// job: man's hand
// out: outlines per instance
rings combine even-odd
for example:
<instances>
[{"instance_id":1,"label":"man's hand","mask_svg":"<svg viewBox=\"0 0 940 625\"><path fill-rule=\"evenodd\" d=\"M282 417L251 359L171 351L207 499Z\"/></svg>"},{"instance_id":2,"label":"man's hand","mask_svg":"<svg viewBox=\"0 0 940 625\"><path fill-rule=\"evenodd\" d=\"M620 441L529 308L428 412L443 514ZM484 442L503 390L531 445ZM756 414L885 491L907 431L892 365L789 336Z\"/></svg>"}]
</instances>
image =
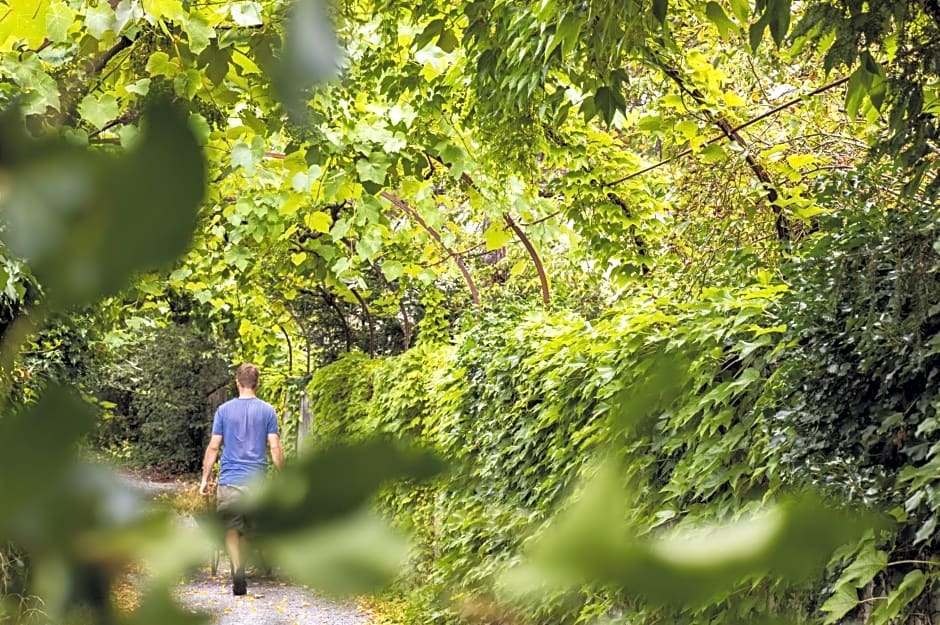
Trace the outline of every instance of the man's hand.
<instances>
[{"instance_id":1,"label":"man's hand","mask_svg":"<svg viewBox=\"0 0 940 625\"><path fill-rule=\"evenodd\" d=\"M222 436L214 434L211 437L204 456L202 478L199 491L200 495L205 495L209 494L208 489L209 478L212 473L213 468L217 459L222 442Z\"/></svg>"}]
</instances>

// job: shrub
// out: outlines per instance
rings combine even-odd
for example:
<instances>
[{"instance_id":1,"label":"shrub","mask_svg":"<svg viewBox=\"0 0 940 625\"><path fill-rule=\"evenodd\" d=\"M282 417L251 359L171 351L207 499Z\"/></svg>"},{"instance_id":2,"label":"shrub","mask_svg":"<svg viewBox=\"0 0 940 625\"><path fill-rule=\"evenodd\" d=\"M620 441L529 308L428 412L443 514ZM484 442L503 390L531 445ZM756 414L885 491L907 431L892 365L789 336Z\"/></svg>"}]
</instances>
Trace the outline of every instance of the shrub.
<instances>
[{"instance_id":1,"label":"shrub","mask_svg":"<svg viewBox=\"0 0 940 625\"><path fill-rule=\"evenodd\" d=\"M89 384L95 395L110 402L111 410L101 421L98 433L99 444L107 448L130 449L130 461L136 464L158 467L174 473L197 470L201 465L202 455L208 439L215 407L221 397L216 397L212 392L232 384L226 352L192 325L172 324L166 327L146 330L137 342L124 348L125 355L118 354L114 360L91 374Z\"/></svg>"}]
</instances>

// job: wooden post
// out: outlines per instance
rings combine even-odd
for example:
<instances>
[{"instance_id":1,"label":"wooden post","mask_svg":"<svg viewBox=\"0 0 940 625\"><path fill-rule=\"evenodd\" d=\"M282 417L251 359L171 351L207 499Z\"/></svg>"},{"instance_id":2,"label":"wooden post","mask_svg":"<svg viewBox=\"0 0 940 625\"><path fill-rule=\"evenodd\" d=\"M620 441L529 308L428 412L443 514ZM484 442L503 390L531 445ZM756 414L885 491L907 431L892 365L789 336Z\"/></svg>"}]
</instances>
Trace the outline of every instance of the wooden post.
<instances>
[{"instance_id":1,"label":"wooden post","mask_svg":"<svg viewBox=\"0 0 940 625\"><path fill-rule=\"evenodd\" d=\"M305 390L301 395L300 400L298 428L297 433L297 450L299 454L306 445L307 439L310 433L311 419L309 408L309 399Z\"/></svg>"}]
</instances>

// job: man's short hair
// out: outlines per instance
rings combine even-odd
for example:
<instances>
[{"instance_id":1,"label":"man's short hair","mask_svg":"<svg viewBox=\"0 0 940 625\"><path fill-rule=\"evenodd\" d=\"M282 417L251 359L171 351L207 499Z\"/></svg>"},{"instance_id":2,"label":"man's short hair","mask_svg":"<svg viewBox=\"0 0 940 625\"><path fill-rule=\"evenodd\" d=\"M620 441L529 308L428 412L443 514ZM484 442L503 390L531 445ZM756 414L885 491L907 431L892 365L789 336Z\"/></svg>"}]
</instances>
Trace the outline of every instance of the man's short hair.
<instances>
[{"instance_id":1,"label":"man's short hair","mask_svg":"<svg viewBox=\"0 0 940 625\"><path fill-rule=\"evenodd\" d=\"M256 389L258 385L259 375L259 370L257 366L251 364L245 363L239 366L236 372L236 380L238 384L245 388Z\"/></svg>"}]
</instances>

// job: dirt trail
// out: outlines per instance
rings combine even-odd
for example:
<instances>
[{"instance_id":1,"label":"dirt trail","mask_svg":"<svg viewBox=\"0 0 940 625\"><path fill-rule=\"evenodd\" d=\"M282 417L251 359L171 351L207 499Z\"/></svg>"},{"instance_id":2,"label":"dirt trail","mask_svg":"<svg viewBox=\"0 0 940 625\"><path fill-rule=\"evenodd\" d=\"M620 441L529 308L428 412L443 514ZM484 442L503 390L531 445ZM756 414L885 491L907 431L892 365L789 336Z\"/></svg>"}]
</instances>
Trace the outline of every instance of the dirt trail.
<instances>
[{"instance_id":1,"label":"dirt trail","mask_svg":"<svg viewBox=\"0 0 940 625\"><path fill-rule=\"evenodd\" d=\"M212 576L208 567L177 589L177 598L184 607L209 615L212 623L220 625L368 625L369 619L352 603L340 603L317 597L301 588L280 580L249 574L248 580L248 594L240 597L233 596L227 575ZM222 571L227 570L227 562L223 560Z\"/></svg>"},{"instance_id":2,"label":"dirt trail","mask_svg":"<svg viewBox=\"0 0 940 625\"><path fill-rule=\"evenodd\" d=\"M368 625L370 619L352 602L338 602L319 597L300 587L285 581L261 575L253 575L249 568L247 596L232 596L228 560L223 556L218 575L212 575L209 563L177 588L175 594L181 606L208 616L215 625ZM150 498L165 493L180 491L185 485L180 482L160 482L151 480L144 476L125 473L120 478L132 488ZM180 516L179 521L185 524L194 523L192 517Z\"/></svg>"}]
</instances>

